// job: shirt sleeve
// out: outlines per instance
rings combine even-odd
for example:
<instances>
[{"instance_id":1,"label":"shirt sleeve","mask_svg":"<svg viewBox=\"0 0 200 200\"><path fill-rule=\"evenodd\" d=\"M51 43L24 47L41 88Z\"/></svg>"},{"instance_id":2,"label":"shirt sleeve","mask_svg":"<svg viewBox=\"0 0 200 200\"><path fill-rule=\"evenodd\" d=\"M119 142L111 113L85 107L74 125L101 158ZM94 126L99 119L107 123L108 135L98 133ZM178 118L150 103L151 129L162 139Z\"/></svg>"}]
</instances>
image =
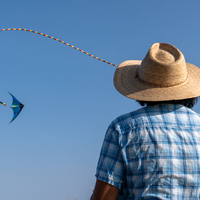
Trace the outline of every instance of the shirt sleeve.
<instances>
[{"instance_id":1,"label":"shirt sleeve","mask_svg":"<svg viewBox=\"0 0 200 200\"><path fill-rule=\"evenodd\" d=\"M98 163L96 173L96 178L100 180L110 184L116 187L117 187L120 191L123 180L124 168L121 149L119 143L119 135L118 133L112 125L110 125L106 133L102 147L99 160Z\"/></svg>"}]
</instances>

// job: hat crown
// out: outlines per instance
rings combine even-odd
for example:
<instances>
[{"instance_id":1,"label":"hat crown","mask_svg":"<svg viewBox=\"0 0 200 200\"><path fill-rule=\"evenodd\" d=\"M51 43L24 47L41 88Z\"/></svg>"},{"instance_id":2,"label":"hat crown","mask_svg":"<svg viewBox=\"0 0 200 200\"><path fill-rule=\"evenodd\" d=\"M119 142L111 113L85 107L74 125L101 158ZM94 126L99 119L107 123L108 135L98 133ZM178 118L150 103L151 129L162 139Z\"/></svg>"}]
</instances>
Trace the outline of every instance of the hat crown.
<instances>
[{"instance_id":1,"label":"hat crown","mask_svg":"<svg viewBox=\"0 0 200 200\"><path fill-rule=\"evenodd\" d=\"M171 54L167 51L162 49L157 49L159 50L155 53L156 54L151 56L155 56L155 59L161 62L169 63L173 63L174 62L176 58Z\"/></svg>"},{"instance_id":2,"label":"hat crown","mask_svg":"<svg viewBox=\"0 0 200 200\"><path fill-rule=\"evenodd\" d=\"M138 74L140 79L146 82L156 85L160 86L167 85L176 85L185 82L187 78L187 71L185 59L181 51L174 46L170 44L164 43L156 43L152 45L144 59L142 61L141 65L138 70Z\"/></svg>"}]
</instances>

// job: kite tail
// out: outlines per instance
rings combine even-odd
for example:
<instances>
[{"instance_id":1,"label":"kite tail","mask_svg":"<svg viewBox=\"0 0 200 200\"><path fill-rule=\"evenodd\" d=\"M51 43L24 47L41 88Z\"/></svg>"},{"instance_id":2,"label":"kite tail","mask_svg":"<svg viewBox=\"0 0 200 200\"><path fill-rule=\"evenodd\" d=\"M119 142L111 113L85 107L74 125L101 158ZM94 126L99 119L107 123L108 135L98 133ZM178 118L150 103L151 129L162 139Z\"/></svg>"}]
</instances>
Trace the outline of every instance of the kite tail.
<instances>
[{"instance_id":1,"label":"kite tail","mask_svg":"<svg viewBox=\"0 0 200 200\"><path fill-rule=\"evenodd\" d=\"M5 106L6 106L6 104L0 101L1 104Z\"/></svg>"},{"instance_id":2,"label":"kite tail","mask_svg":"<svg viewBox=\"0 0 200 200\"><path fill-rule=\"evenodd\" d=\"M53 37L46 34L31 30L27 29L19 28L8 28L6 29L1 29L0 32L5 31L15 30L16 32L16 30L19 31L25 31L35 33L46 37L57 41L62 43L75 49L91 57L103 62L113 66L118 67L118 65L116 65L107 61L106 61L91 54L87 52L80 49L79 48L72 45L63 41Z\"/></svg>"}]
</instances>

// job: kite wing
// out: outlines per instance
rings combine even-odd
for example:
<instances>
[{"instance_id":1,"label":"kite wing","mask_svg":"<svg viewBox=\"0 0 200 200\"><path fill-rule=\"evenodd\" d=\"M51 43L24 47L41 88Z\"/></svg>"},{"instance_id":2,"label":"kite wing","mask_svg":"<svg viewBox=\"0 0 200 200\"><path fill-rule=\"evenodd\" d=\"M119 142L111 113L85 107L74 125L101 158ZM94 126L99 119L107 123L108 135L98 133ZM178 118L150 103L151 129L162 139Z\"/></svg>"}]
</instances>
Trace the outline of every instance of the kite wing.
<instances>
[{"instance_id":1,"label":"kite wing","mask_svg":"<svg viewBox=\"0 0 200 200\"><path fill-rule=\"evenodd\" d=\"M13 100L11 107L13 111L13 117L11 121L10 122L10 123L18 116L22 109L23 109L24 105L20 102L9 92L10 95L12 96Z\"/></svg>"}]
</instances>

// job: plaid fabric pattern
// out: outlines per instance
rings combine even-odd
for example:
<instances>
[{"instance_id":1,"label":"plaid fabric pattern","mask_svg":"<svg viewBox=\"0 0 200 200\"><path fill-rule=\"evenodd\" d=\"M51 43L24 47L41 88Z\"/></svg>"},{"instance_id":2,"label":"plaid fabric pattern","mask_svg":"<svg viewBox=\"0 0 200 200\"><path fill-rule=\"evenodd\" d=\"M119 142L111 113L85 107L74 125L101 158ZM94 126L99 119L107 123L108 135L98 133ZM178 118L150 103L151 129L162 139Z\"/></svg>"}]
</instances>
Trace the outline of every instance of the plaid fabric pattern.
<instances>
[{"instance_id":1,"label":"plaid fabric pattern","mask_svg":"<svg viewBox=\"0 0 200 200\"><path fill-rule=\"evenodd\" d=\"M149 106L121 116L114 120L110 125L106 133L97 167L96 178L103 181L116 186L119 190L118 200L157 199L172 199L177 200L190 199L200 199L200 115L188 108L181 105L161 104L162 105Z\"/></svg>"}]
</instances>

